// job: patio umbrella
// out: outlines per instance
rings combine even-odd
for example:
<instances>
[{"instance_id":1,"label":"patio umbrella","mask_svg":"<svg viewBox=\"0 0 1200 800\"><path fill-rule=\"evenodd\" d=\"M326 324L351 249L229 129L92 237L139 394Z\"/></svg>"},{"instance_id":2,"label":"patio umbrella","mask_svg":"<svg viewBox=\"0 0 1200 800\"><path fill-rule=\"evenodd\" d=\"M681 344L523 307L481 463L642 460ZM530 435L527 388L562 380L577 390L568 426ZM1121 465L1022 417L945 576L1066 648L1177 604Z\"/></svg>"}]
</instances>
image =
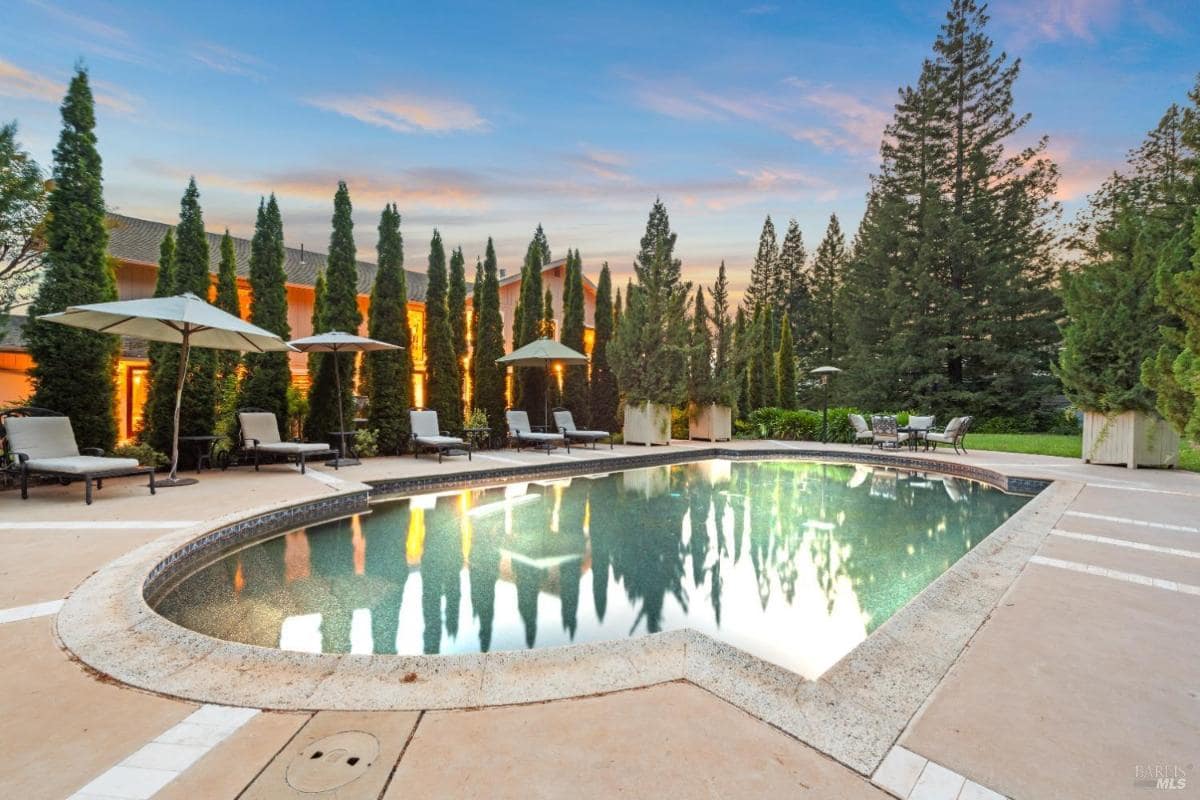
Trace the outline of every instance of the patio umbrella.
<instances>
[{"instance_id":1,"label":"patio umbrella","mask_svg":"<svg viewBox=\"0 0 1200 800\"><path fill-rule=\"evenodd\" d=\"M337 466L360 463L357 459L345 459L345 449L344 422L340 373L336 360L340 352L361 352L402 349L400 346L339 331L333 331L293 340L289 343L294 349L304 352L325 352L334 354L335 362L335 379L337 388L339 423L339 456L337 460Z\"/></svg>"},{"instance_id":2,"label":"patio umbrella","mask_svg":"<svg viewBox=\"0 0 1200 800\"><path fill-rule=\"evenodd\" d=\"M507 355L497 359L495 363L517 367L530 366L545 367L549 376L550 369L556 365L585 365L589 362L587 356L551 339L544 337L527 344ZM544 425L549 425L548 393L547 392L544 413Z\"/></svg>"},{"instance_id":3,"label":"patio umbrella","mask_svg":"<svg viewBox=\"0 0 1200 800\"><path fill-rule=\"evenodd\" d=\"M40 320L101 332L136 337L148 340L181 344L176 388L173 426L171 471L169 478L157 486L178 486L194 484L197 480L190 478L177 478L180 405L189 354L192 347L253 352L284 351L292 350L279 336L242 320L206 302L191 292L175 296L111 302L68 307L65 311L39 316Z\"/></svg>"}]
</instances>

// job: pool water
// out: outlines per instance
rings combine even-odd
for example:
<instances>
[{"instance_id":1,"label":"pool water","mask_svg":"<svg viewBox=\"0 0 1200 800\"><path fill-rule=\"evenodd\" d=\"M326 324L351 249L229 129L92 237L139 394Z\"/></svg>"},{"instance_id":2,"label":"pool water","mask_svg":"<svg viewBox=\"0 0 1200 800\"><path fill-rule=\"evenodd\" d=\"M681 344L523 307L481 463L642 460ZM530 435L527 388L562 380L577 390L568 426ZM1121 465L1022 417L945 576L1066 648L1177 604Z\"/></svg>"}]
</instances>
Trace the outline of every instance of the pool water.
<instances>
[{"instance_id":1,"label":"pool water","mask_svg":"<svg viewBox=\"0 0 1200 800\"><path fill-rule=\"evenodd\" d=\"M611 640L680 628L694 629L815 679L1023 505L1029 499L964 479L866 466L790 461L737 462L710 460L608 474L432 494L378 504L370 513L295 531L227 555L186 578L161 600L156 610L178 624L221 639L307 652L404 654L473 653Z\"/></svg>"}]
</instances>

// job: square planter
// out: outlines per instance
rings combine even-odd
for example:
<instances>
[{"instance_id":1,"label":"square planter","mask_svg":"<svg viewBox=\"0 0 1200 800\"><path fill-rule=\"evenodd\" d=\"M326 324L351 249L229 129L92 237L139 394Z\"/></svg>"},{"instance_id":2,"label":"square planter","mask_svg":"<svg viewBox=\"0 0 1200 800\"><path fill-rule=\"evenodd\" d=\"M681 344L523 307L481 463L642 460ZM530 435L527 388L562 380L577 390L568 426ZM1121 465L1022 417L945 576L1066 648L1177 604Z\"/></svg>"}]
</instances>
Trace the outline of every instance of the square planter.
<instances>
[{"instance_id":1,"label":"square planter","mask_svg":"<svg viewBox=\"0 0 1200 800\"><path fill-rule=\"evenodd\" d=\"M670 443L671 415L670 406L647 403L638 405L624 404L624 424L623 431L624 443L650 445L660 444L665 445Z\"/></svg>"},{"instance_id":2,"label":"square planter","mask_svg":"<svg viewBox=\"0 0 1200 800\"><path fill-rule=\"evenodd\" d=\"M1156 414L1139 411L1129 411L1113 414L1091 411L1084 411L1082 459L1085 463L1126 465L1130 470L1140 466L1157 467L1172 467L1177 464L1180 438L1171 425Z\"/></svg>"},{"instance_id":3,"label":"square planter","mask_svg":"<svg viewBox=\"0 0 1200 800\"><path fill-rule=\"evenodd\" d=\"M711 441L730 441L732 432L732 411L730 407L713 404L693 405L689 408L689 438Z\"/></svg>"}]
</instances>

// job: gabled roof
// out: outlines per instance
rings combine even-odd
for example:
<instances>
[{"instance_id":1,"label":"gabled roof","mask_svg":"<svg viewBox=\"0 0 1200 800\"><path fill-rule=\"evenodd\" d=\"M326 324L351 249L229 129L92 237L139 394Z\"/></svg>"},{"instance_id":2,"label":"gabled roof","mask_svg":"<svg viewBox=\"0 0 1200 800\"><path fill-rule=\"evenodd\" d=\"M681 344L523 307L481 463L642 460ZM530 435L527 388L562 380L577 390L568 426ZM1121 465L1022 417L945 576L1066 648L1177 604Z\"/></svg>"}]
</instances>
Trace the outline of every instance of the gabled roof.
<instances>
[{"instance_id":1,"label":"gabled roof","mask_svg":"<svg viewBox=\"0 0 1200 800\"><path fill-rule=\"evenodd\" d=\"M498 284L501 287L520 281L521 275L520 268L513 274L507 275L499 279ZM564 267L567 259L563 258L546 263L541 270L543 274L549 271ZM597 287L585 274L582 278L584 286L591 289L592 291L596 291ZM468 289L468 296L470 296L473 287L469 284Z\"/></svg>"},{"instance_id":2,"label":"gabled roof","mask_svg":"<svg viewBox=\"0 0 1200 800\"><path fill-rule=\"evenodd\" d=\"M164 223L109 213L109 253L120 260L156 266L161 242L170 226ZM289 285L314 286L317 273L325 269L327 255L306 249L301 260L301 250L286 246L284 268ZM237 259L237 272L240 277L249 278L250 240L232 236ZM377 264L358 260L357 265L359 294L370 294L377 270ZM406 270L409 300L424 301L428 279L425 274ZM210 272L216 274L219 265L221 234L208 232Z\"/></svg>"}]
</instances>

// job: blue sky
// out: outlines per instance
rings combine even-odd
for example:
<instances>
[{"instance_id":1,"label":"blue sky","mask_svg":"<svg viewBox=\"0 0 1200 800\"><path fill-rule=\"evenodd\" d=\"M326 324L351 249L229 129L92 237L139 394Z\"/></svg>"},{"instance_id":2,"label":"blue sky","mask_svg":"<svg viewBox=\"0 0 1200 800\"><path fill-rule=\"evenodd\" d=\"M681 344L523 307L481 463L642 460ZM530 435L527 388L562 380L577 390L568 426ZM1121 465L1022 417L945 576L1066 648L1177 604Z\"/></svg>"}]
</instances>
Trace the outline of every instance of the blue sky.
<instances>
[{"instance_id":1,"label":"blue sky","mask_svg":"<svg viewBox=\"0 0 1200 800\"><path fill-rule=\"evenodd\" d=\"M517 268L535 224L543 222L556 255L578 246L591 273L606 259L619 275L628 274L650 203L660 194L668 205L687 276L709 284L723 258L737 287L744 285L765 214L781 229L797 217L811 253L833 211L852 235L898 86L914 81L943 18L946 2L759 3L554 3L76 2L4 0L0 63L0 120L18 119L24 144L47 166L59 126L57 106L74 62L85 61L96 88L107 201L115 211L172 222L188 175L199 180L207 227L249 236L259 195L274 190L281 200L288 244L327 249L332 195L339 177L350 184L360 256L373 259L379 211L391 199L401 206L408 268L423 270L432 227L473 258L495 236L503 267ZM1060 191L1067 217L1173 101L1182 101L1200 66L1200 20L1192 3L1167 0L999 0L991 4L993 39L1024 64L1016 90L1017 109L1033 113L1027 140L1046 133L1064 175Z\"/></svg>"}]
</instances>

